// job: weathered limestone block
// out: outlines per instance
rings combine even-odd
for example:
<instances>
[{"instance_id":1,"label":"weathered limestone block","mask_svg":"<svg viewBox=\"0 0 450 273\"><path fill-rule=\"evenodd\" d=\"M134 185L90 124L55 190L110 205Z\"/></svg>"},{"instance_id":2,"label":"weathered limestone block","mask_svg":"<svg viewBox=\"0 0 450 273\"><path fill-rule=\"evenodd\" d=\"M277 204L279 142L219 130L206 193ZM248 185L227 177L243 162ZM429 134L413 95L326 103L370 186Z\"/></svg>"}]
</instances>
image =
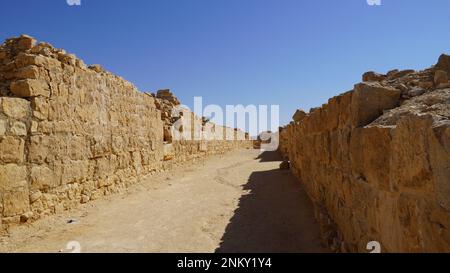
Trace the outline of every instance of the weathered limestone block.
<instances>
[{"instance_id":1,"label":"weathered limestone block","mask_svg":"<svg viewBox=\"0 0 450 273\"><path fill-rule=\"evenodd\" d=\"M447 84L449 80L447 72L442 70L438 70L435 72L434 79L435 86L440 86L442 84Z\"/></svg>"},{"instance_id":2,"label":"weathered limestone block","mask_svg":"<svg viewBox=\"0 0 450 273\"><path fill-rule=\"evenodd\" d=\"M353 179L362 183L367 183L376 188L381 190L390 191L391 189L389 173L390 147L391 143L390 128L385 128L372 127L368 128L357 128L352 131L350 147L351 171L353 175Z\"/></svg>"},{"instance_id":3,"label":"weathered limestone block","mask_svg":"<svg viewBox=\"0 0 450 273\"><path fill-rule=\"evenodd\" d=\"M38 129L39 123L35 121L32 121L30 127L30 133L33 135L38 133Z\"/></svg>"},{"instance_id":4,"label":"weathered limestone block","mask_svg":"<svg viewBox=\"0 0 450 273\"><path fill-rule=\"evenodd\" d=\"M450 55L442 54L439 58L438 62L435 66L434 69L437 70L442 70L448 72L446 73L450 73Z\"/></svg>"},{"instance_id":5,"label":"weathered limestone block","mask_svg":"<svg viewBox=\"0 0 450 273\"><path fill-rule=\"evenodd\" d=\"M1 136L5 135L7 128L7 121L5 120L0 119L0 136Z\"/></svg>"},{"instance_id":6,"label":"weathered limestone block","mask_svg":"<svg viewBox=\"0 0 450 273\"><path fill-rule=\"evenodd\" d=\"M126 148L126 144L125 141L123 137L119 135L115 135L114 137L113 135L112 146L112 150L113 154L117 155L121 153L124 149L125 146Z\"/></svg>"},{"instance_id":7,"label":"weathered limestone block","mask_svg":"<svg viewBox=\"0 0 450 273\"><path fill-rule=\"evenodd\" d=\"M365 73L364 73L362 77L363 82L369 82L374 81L379 82L387 78L385 77L387 76L379 74L372 71L370 71Z\"/></svg>"},{"instance_id":8,"label":"weathered limestone block","mask_svg":"<svg viewBox=\"0 0 450 273\"><path fill-rule=\"evenodd\" d=\"M105 72L105 71L102 66L98 64L95 64L88 67L88 68L98 73L100 73Z\"/></svg>"},{"instance_id":9,"label":"weathered limestone block","mask_svg":"<svg viewBox=\"0 0 450 273\"><path fill-rule=\"evenodd\" d=\"M349 155L350 156L352 168L351 171L354 179L363 183L368 183L368 182L364 174L364 157L363 136L364 128L355 128L351 134Z\"/></svg>"},{"instance_id":10,"label":"weathered limestone block","mask_svg":"<svg viewBox=\"0 0 450 273\"><path fill-rule=\"evenodd\" d=\"M30 203L32 204L36 202L41 199L43 195L41 191L37 190L30 192Z\"/></svg>"},{"instance_id":11,"label":"weathered limestone block","mask_svg":"<svg viewBox=\"0 0 450 273\"><path fill-rule=\"evenodd\" d=\"M344 128L348 126L348 125L351 121L351 117L352 111L351 107L350 107L353 95L353 91L348 91L336 97L336 103L338 104L337 108L339 110L337 114L338 118L339 128Z\"/></svg>"},{"instance_id":12,"label":"weathered limestone block","mask_svg":"<svg viewBox=\"0 0 450 273\"><path fill-rule=\"evenodd\" d=\"M95 170L94 177L98 179L100 178L104 178L111 174L114 171L115 167L112 163L116 163L115 162L111 162L110 158L102 157L104 158L97 158L95 161Z\"/></svg>"},{"instance_id":13,"label":"weathered limestone block","mask_svg":"<svg viewBox=\"0 0 450 273\"><path fill-rule=\"evenodd\" d=\"M18 79L38 79L40 75L40 72L39 67L32 65L19 69L15 74L15 77Z\"/></svg>"},{"instance_id":14,"label":"weathered limestone block","mask_svg":"<svg viewBox=\"0 0 450 273\"><path fill-rule=\"evenodd\" d=\"M339 126L339 115L338 115L340 111L339 99L338 97L334 97L330 99L329 100L327 105L326 103L324 114L325 122L326 120L325 130L329 130L331 131L337 129Z\"/></svg>"},{"instance_id":15,"label":"weathered limestone block","mask_svg":"<svg viewBox=\"0 0 450 273\"><path fill-rule=\"evenodd\" d=\"M434 82L432 81L427 81L425 82L419 82L419 90L420 88L423 89L432 89L434 86ZM407 89L406 87L406 90L402 90L402 91L406 91ZM403 84L402 86L404 86Z\"/></svg>"},{"instance_id":16,"label":"weathered limestone block","mask_svg":"<svg viewBox=\"0 0 450 273\"><path fill-rule=\"evenodd\" d=\"M16 66L19 70L26 67L31 66L35 66L42 67L49 71L55 71L61 69L61 63L56 59L47 56L31 54L21 52L23 53L19 53L14 62Z\"/></svg>"},{"instance_id":17,"label":"weathered limestone block","mask_svg":"<svg viewBox=\"0 0 450 273\"><path fill-rule=\"evenodd\" d=\"M142 162L141 153L137 151L133 152L132 153L132 158L134 169L135 170L137 175L140 175L142 171Z\"/></svg>"},{"instance_id":18,"label":"weathered limestone block","mask_svg":"<svg viewBox=\"0 0 450 273\"><path fill-rule=\"evenodd\" d=\"M48 119L50 105L47 98L43 97L33 97L31 101L31 107L33 111L33 116L40 120L44 120Z\"/></svg>"},{"instance_id":19,"label":"weathered limestone block","mask_svg":"<svg viewBox=\"0 0 450 273\"><path fill-rule=\"evenodd\" d=\"M8 217L17 216L30 211L29 193L27 188L20 188L15 190L11 192L5 192L3 195L3 216Z\"/></svg>"},{"instance_id":20,"label":"weathered limestone block","mask_svg":"<svg viewBox=\"0 0 450 273\"><path fill-rule=\"evenodd\" d=\"M24 152L25 142L23 139L14 137L12 136L3 136L5 137L0 137L0 162L5 163L23 163L24 159Z\"/></svg>"},{"instance_id":21,"label":"weathered limestone block","mask_svg":"<svg viewBox=\"0 0 450 273\"><path fill-rule=\"evenodd\" d=\"M438 127L434 128L434 135L428 135L428 142L430 146L430 158L429 158L432 168L435 181L436 198L439 205L449 211L450 211L450 185L449 181L450 175L450 123L447 122ZM450 226L447 228L450 229Z\"/></svg>"},{"instance_id":22,"label":"weathered limestone block","mask_svg":"<svg viewBox=\"0 0 450 273\"><path fill-rule=\"evenodd\" d=\"M151 165L154 161L156 161L155 157L155 153L151 150L143 150L139 153L141 153L141 158L142 164L143 166L147 166ZM118 159L116 156L115 161L115 163L118 164Z\"/></svg>"},{"instance_id":23,"label":"weathered limestone block","mask_svg":"<svg viewBox=\"0 0 450 273\"><path fill-rule=\"evenodd\" d=\"M60 121L55 121L53 124L53 132L56 134L68 134L76 131L76 129L77 123L72 121L66 120L62 120Z\"/></svg>"},{"instance_id":24,"label":"weathered limestone block","mask_svg":"<svg viewBox=\"0 0 450 273\"><path fill-rule=\"evenodd\" d=\"M423 199L418 199L415 195L407 193L402 193L399 197L397 202L398 210L398 214L400 226L400 243L399 248L406 252L423 252L423 236L426 235L421 233L421 228L426 220L428 212L425 208L425 203Z\"/></svg>"},{"instance_id":25,"label":"weathered limestone block","mask_svg":"<svg viewBox=\"0 0 450 273\"><path fill-rule=\"evenodd\" d=\"M401 235L402 232L400 222L398 204L398 193L387 192L385 191L379 191L376 201L376 205L373 209L375 210L376 222L375 226L378 232L378 236L375 237L382 243L382 253L390 253L395 252L400 249Z\"/></svg>"},{"instance_id":26,"label":"weathered limestone block","mask_svg":"<svg viewBox=\"0 0 450 273\"><path fill-rule=\"evenodd\" d=\"M410 189L420 190L424 192L431 192L434 187L433 183L432 170L429 160L429 151L428 136L432 134L431 126L433 122L431 116L408 116L399 121L392 141L391 176L392 182L394 186L401 190Z\"/></svg>"},{"instance_id":27,"label":"weathered limestone block","mask_svg":"<svg viewBox=\"0 0 450 273\"><path fill-rule=\"evenodd\" d=\"M38 55L24 53L20 53L15 59L15 63L16 67L20 69L23 68L31 66L45 66L46 62L46 57Z\"/></svg>"},{"instance_id":28,"label":"weathered limestone block","mask_svg":"<svg viewBox=\"0 0 450 273\"><path fill-rule=\"evenodd\" d=\"M56 187L60 185L61 185L61 183L60 174L59 176L52 170L45 166L37 166L37 165L32 167L30 176L31 182L31 190L43 190L45 191Z\"/></svg>"},{"instance_id":29,"label":"weathered limestone block","mask_svg":"<svg viewBox=\"0 0 450 273\"><path fill-rule=\"evenodd\" d=\"M101 188L108 187L113 188L112 186L116 184L120 180L117 175L112 175L114 176L111 176L99 179L97 184L97 188Z\"/></svg>"},{"instance_id":30,"label":"weathered limestone block","mask_svg":"<svg viewBox=\"0 0 450 273\"><path fill-rule=\"evenodd\" d=\"M1 101L2 109L3 111L8 117L19 120L24 119L28 115L30 107L30 102L26 100L18 98L13 98L4 97Z\"/></svg>"},{"instance_id":31,"label":"weathered limestone block","mask_svg":"<svg viewBox=\"0 0 450 273\"><path fill-rule=\"evenodd\" d=\"M293 117L293 119L295 122L299 122L303 120L307 115L304 111L300 110L297 110Z\"/></svg>"},{"instance_id":32,"label":"weathered limestone block","mask_svg":"<svg viewBox=\"0 0 450 273\"><path fill-rule=\"evenodd\" d=\"M110 140L110 138L105 135L95 135L91 140L90 147L91 145L91 150L93 157L101 157L105 156L111 152L111 148L112 146Z\"/></svg>"},{"instance_id":33,"label":"weathered limestone block","mask_svg":"<svg viewBox=\"0 0 450 273\"><path fill-rule=\"evenodd\" d=\"M69 161L64 163L62 167L62 184L68 184L78 182L82 182L87 178L88 178L90 173L89 170L89 161L85 160L83 161Z\"/></svg>"},{"instance_id":34,"label":"weathered limestone block","mask_svg":"<svg viewBox=\"0 0 450 273\"><path fill-rule=\"evenodd\" d=\"M16 121L17 122L13 122L10 127L10 133L15 136L26 136L27 134L27 129L26 124L22 122Z\"/></svg>"},{"instance_id":35,"label":"weathered limestone block","mask_svg":"<svg viewBox=\"0 0 450 273\"><path fill-rule=\"evenodd\" d=\"M66 141L67 153L69 158L73 160L85 160L92 157L92 155L89 149L89 147L88 142L85 137L81 136L72 136L74 137L67 138Z\"/></svg>"},{"instance_id":36,"label":"weathered limestone block","mask_svg":"<svg viewBox=\"0 0 450 273\"><path fill-rule=\"evenodd\" d=\"M6 59L8 54L7 53L7 52L1 49L0 50L0 62L3 62L4 59Z\"/></svg>"},{"instance_id":37,"label":"weathered limestone block","mask_svg":"<svg viewBox=\"0 0 450 273\"><path fill-rule=\"evenodd\" d=\"M37 41L33 38L27 35L24 35L24 34L17 38L15 38L16 48L20 50L26 50L30 49L35 46Z\"/></svg>"},{"instance_id":38,"label":"weathered limestone block","mask_svg":"<svg viewBox=\"0 0 450 273\"><path fill-rule=\"evenodd\" d=\"M58 60L62 63L73 67L77 66L77 59L75 55L73 54L66 54L66 52L59 52L58 55Z\"/></svg>"},{"instance_id":39,"label":"weathered limestone block","mask_svg":"<svg viewBox=\"0 0 450 273\"><path fill-rule=\"evenodd\" d=\"M125 169L131 166L131 155L129 152L125 152L123 151L118 154L116 159L117 161L117 168L120 169Z\"/></svg>"},{"instance_id":40,"label":"weathered limestone block","mask_svg":"<svg viewBox=\"0 0 450 273\"><path fill-rule=\"evenodd\" d=\"M372 208L376 206L376 201L377 193L371 186L366 183L362 183L358 181L350 181L350 194L348 202L353 216L344 215L341 221L344 221L344 216L347 220L347 224L343 225L348 227L343 240L351 245L355 252L361 252L366 250L367 242L371 241L371 237L376 234L370 229L371 223L376 221L375 215L372 211ZM341 212L340 208L336 208L336 209L340 215ZM344 214L345 210L343 210Z\"/></svg>"},{"instance_id":41,"label":"weathered limestone block","mask_svg":"<svg viewBox=\"0 0 450 273\"><path fill-rule=\"evenodd\" d=\"M307 118L306 117L302 123L304 130L312 133L315 132L321 132L324 126L321 123L317 122L320 118L321 114L321 111L319 110L315 110L317 111L311 112L311 110Z\"/></svg>"},{"instance_id":42,"label":"weathered limestone block","mask_svg":"<svg viewBox=\"0 0 450 273\"><path fill-rule=\"evenodd\" d=\"M407 75L415 73L417 71L410 69L406 69L408 70L403 70L399 71L397 70L394 72L389 74L388 77L391 80L401 78L407 76Z\"/></svg>"},{"instance_id":43,"label":"weathered limestone block","mask_svg":"<svg viewBox=\"0 0 450 273\"><path fill-rule=\"evenodd\" d=\"M34 130L34 135L40 135L44 134L46 135L50 135L54 133L55 124L54 122L46 121L42 121L38 122L36 121L32 121L32 126Z\"/></svg>"},{"instance_id":44,"label":"weathered limestone block","mask_svg":"<svg viewBox=\"0 0 450 273\"><path fill-rule=\"evenodd\" d=\"M30 137L30 142L28 148L29 149L27 162L31 163L40 164L49 163L53 163L57 160L60 160L64 158L68 158L68 154L67 147L66 137L60 137L49 135L44 135L38 134Z\"/></svg>"},{"instance_id":45,"label":"weathered limestone block","mask_svg":"<svg viewBox=\"0 0 450 273\"><path fill-rule=\"evenodd\" d=\"M29 79L25 79L27 80L21 80L13 82L12 82L10 87L11 91L11 92L20 97L33 97L40 96L49 97L50 95L50 90L48 85L46 82L39 80Z\"/></svg>"},{"instance_id":46,"label":"weathered limestone block","mask_svg":"<svg viewBox=\"0 0 450 273\"><path fill-rule=\"evenodd\" d=\"M0 165L0 193L10 191L18 188L27 186L27 171L26 166L20 166L13 164L8 164L4 165Z\"/></svg>"},{"instance_id":47,"label":"weathered limestone block","mask_svg":"<svg viewBox=\"0 0 450 273\"><path fill-rule=\"evenodd\" d=\"M384 110L388 110L398 106L401 93L401 91L393 88L384 87L376 83L361 83L356 85L352 98L351 106L352 114L352 125L355 127L359 127L367 125L381 115Z\"/></svg>"},{"instance_id":48,"label":"weathered limestone block","mask_svg":"<svg viewBox=\"0 0 450 273\"><path fill-rule=\"evenodd\" d=\"M450 240L450 213L448 210L444 209L430 200L427 200L425 207L426 219L422 223L421 227L423 236L423 247L427 252L442 253L448 253L450 250L449 244Z\"/></svg>"},{"instance_id":49,"label":"weathered limestone block","mask_svg":"<svg viewBox=\"0 0 450 273\"><path fill-rule=\"evenodd\" d=\"M8 129L7 121L6 119L2 119L0 116L0 136L4 136L6 133L7 127ZM0 111L1 109L1 104L2 102L0 97L0 99ZM0 112L1 114L1 110Z\"/></svg>"},{"instance_id":50,"label":"weathered limestone block","mask_svg":"<svg viewBox=\"0 0 450 273\"><path fill-rule=\"evenodd\" d=\"M364 128L362 132L362 141L364 176L366 180L380 190L387 191L391 191L392 187L390 183L390 172L389 165L391 153L391 147L392 137L390 128L371 127L369 128Z\"/></svg>"}]
</instances>

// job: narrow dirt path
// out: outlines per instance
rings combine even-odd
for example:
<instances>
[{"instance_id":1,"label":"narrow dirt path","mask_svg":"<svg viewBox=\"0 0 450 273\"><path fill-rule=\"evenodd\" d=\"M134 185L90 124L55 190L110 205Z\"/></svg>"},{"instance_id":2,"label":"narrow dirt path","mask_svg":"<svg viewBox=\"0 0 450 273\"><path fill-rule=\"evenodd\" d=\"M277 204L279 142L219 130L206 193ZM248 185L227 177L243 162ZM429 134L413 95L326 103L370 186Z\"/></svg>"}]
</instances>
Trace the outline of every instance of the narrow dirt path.
<instances>
[{"instance_id":1,"label":"narrow dirt path","mask_svg":"<svg viewBox=\"0 0 450 273\"><path fill-rule=\"evenodd\" d=\"M214 156L196 164L151 177L130 189L128 193L109 197L82 206L75 210L40 220L26 227L19 227L12 230L10 236L0 239L0 252L57 252L65 249L68 241L76 241L80 243L82 252L324 252L318 240L319 232L313 216L312 206L302 187L288 171L279 170L280 161L273 153L258 157L259 152L254 150L241 150L221 156ZM67 223L72 219L73 223Z\"/></svg>"}]
</instances>

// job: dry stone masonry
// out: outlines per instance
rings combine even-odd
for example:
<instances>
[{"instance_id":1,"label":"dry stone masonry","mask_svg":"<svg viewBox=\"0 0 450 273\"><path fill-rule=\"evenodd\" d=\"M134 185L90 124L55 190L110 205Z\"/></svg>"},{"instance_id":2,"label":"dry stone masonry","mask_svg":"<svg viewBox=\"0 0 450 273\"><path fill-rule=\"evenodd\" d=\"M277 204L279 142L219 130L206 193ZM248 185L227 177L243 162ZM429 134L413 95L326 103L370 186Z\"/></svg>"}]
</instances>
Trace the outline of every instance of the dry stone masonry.
<instances>
[{"instance_id":1,"label":"dry stone masonry","mask_svg":"<svg viewBox=\"0 0 450 273\"><path fill-rule=\"evenodd\" d=\"M187 129L193 135L201 135L208 126L221 134L212 133L212 138L173 139L169 128L176 120L171 118L171 109L180 103L169 90L158 92L157 96L140 92L129 82L104 70L100 65L87 66L78 58L46 43L37 44L35 39L24 35L17 38L8 39L0 48L0 231L12 225L33 220L43 216L60 212L109 194L123 191L130 185L140 181L143 177L210 154L222 153L234 149L251 147L252 143L243 132L213 124L195 123ZM184 114L191 116L193 120L203 120L186 110ZM224 132L235 135L242 138L225 138Z\"/></svg>"},{"instance_id":2,"label":"dry stone masonry","mask_svg":"<svg viewBox=\"0 0 450 273\"><path fill-rule=\"evenodd\" d=\"M303 183L315 205L316 217L320 223L325 242L335 251L352 252L367 252L366 247L369 241L379 241L384 252L450 252L450 56L442 54L436 66L419 72L411 70L393 70L385 75L369 72L363 75L363 82L356 85L353 90L330 99L327 104L306 114L298 110L291 124L280 130L280 152L289 160L292 171Z\"/></svg>"}]
</instances>

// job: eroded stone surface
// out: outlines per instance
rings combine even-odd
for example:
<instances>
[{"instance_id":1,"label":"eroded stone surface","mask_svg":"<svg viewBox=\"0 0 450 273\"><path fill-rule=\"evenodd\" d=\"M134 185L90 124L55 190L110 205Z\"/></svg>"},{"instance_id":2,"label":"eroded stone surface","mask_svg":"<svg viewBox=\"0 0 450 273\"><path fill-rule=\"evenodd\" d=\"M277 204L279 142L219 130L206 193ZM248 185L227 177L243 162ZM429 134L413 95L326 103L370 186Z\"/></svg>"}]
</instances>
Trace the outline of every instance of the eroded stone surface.
<instances>
[{"instance_id":1,"label":"eroded stone surface","mask_svg":"<svg viewBox=\"0 0 450 273\"><path fill-rule=\"evenodd\" d=\"M324 241L335 251L354 252L367 252L366 248L368 241L380 241L383 252L450 252L450 90L443 85L448 81L447 74L450 70L449 56L443 54L434 68L416 72L412 70L394 70L385 75L369 72L362 76L365 82L355 86L354 90L329 100L328 104L311 112L298 123L291 123L280 131L280 151L290 163L292 172L303 182L316 207L316 217L321 224Z\"/></svg>"}]
</instances>

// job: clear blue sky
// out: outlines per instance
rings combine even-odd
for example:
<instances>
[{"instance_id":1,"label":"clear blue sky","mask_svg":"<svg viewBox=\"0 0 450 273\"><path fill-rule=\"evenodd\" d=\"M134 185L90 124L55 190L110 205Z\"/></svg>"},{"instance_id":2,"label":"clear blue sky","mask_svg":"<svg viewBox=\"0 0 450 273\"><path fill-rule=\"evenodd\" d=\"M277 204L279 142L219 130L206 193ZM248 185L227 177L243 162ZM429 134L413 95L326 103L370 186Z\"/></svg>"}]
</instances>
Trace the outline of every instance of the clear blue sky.
<instances>
[{"instance_id":1,"label":"clear blue sky","mask_svg":"<svg viewBox=\"0 0 450 273\"><path fill-rule=\"evenodd\" d=\"M307 109L324 104L328 98L351 89L365 71L372 70L383 72L395 68L407 68L420 69L434 64L441 53L450 53L450 0L382 0L382 6L368 6L365 0L130 0L82 0L82 5L78 7L67 6L66 0L3 0L1 4L2 13L0 17L0 40L25 33L75 54L89 64L97 63L132 82L142 91L153 91L163 88L171 88L186 105L192 105L194 96L202 96L206 104L280 104L281 123L288 123L297 107Z\"/></svg>"}]
</instances>

